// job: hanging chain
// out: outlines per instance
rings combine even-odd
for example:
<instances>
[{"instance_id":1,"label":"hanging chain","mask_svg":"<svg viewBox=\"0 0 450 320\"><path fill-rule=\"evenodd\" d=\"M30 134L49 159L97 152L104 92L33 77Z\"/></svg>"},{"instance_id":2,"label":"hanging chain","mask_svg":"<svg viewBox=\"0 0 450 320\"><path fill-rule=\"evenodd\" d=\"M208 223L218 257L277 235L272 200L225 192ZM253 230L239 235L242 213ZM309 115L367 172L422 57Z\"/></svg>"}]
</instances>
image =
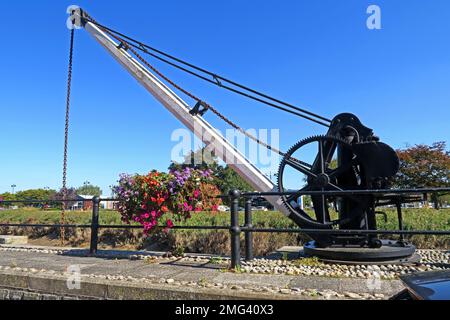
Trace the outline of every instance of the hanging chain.
<instances>
[{"instance_id":1,"label":"hanging chain","mask_svg":"<svg viewBox=\"0 0 450 320\"><path fill-rule=\"evenodd\" d=\"M248 138L254 141L258 144L278 154L283 157L285 157L286 153L272 146L256 137L239 126L216 109L212 106L201 99L192 93L183 88L177 84L158 70L139 54L135 49L128 45L127 41L115 34L109 30L101 27L94 19L84 12L85 18L87 18L87 21L91 22L97 25L101 30L109 35L115 39L120 42L120 47L128 51L132 52L135 57L138 58L141 62L158 75L172 86L197 102L201 102L204 107L209 110L222 120L228 124L232 127L240 132ZM304 166L310 167L311 165L307 163L291 157L289 158L295 161ZM141 47L142 51L147 53L147 49L145 47Z\"/></svg>"},{"instance_id":2,"label":"hanging chain","mask_svg":"<svg viewBox=\"0 0 450 320\"><path fill-rule=\"evenodd\" d=\"M72 29L70 35L70 42L69 61L68 68L67 91L66 104L65 127L64 152L63 168L62 179L62 196L63 200L60 223L61 225L60 231L61 239L61 244L64 245L65 243L65 226L64 228L65 220L65 214L67 203L67 192L68 194L67 185L67 170L68 148L69 124L71 88L72 76L73 57L74 39L74 29Z\"/></svg>"},{"instance_id":3,"label":"hanging chain","mask_svg":"<svg viewBox=\"0 0 450 320\"><path fill-rule=\"evenodd\" d=\"M190 92L175 83L146 61L137 51L132 48L131 49L128 45L127 49L134 54L137 58L154 72L166 81L175 88L182 92L194 100L201 102L205 108L209 110L229 125L257 143L267 148L267 149L277 153L282 156L286 155L281 151L277 149L262 141L245 130L221 113L215 108ZM126 45L123 41L121 45Z\"/></svg>"}]
</instances>

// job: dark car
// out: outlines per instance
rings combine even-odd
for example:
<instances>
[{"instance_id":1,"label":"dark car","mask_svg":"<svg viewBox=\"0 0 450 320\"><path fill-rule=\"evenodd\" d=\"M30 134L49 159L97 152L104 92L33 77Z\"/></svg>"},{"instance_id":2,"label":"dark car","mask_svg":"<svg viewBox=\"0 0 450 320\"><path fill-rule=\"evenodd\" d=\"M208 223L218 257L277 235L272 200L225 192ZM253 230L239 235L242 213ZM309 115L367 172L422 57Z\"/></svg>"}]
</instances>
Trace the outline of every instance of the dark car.
<instances>
[{"instance_id":1,"label":"dark car","mask_svg":"<svg viewBox=\"0 0 450 320\"><path fill-rule=\"evenodd\" d=\"M400 277L406 287L403 291L391 298L391 300L450 300L450 270L446 270L442 271L436 271L420 273Z\"/></svg>"}]
</instances>

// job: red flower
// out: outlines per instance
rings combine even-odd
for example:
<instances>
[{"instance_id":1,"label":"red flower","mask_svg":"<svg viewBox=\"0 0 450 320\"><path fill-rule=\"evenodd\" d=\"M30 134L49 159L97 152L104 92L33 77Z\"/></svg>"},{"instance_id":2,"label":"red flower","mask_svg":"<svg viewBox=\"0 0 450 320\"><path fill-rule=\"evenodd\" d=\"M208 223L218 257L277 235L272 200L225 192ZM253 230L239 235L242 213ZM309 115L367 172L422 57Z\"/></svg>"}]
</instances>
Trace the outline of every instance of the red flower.
<instances>
[{"instance_id":1,"label":"red flower","mask_svg":"<svg viewBox=\"0 0 450 320\"><path fill-rule=\"evenodd\" d=\"M159 173L155 171L143 176L137 175L130 179L120 181L123 192L119 194L119 205L118 209L122 216L122 219L126 222L137 222L143 226L145 234L149 234L159 223L166 214L171 213L175 216L180 218L189 219L193 211L198 212L204 210L217 210L217 207L221 202L214 197L221 193L215 186L204 181L203 176L201 171L191 170L174 174ZM162 224L163 230L168 232L173 226L173 220L168 220ZM178 177L183 177L184 185L174 179ZM201 200L202 204L197 203Z\"/></svg>"},{"instance_id":2,"label":"red flower","mask_svg":"<svg viewBox=\"0 0 450 320\"><path fill-rule=\"evenodd\" d=\"M200 191L199 190L195 190L194 193L194 198L198 198L200 195Z\"/></svg>"}]
</instances>

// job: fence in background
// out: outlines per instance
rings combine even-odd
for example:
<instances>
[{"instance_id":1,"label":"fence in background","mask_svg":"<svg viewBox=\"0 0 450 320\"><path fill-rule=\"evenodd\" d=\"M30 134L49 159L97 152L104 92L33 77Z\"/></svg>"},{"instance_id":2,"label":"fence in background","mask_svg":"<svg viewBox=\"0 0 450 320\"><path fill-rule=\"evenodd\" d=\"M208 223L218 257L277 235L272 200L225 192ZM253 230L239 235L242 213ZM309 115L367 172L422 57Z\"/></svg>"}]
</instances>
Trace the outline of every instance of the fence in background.
<instances>
[{"instance_id":1,"label":"fence in background","mask_svg":"<svg viewBox=\"0 0 450 320\"><path fill-rule=\"evenodd\" d=\"M429 189L385 190L360 190L338 191L304 191L301 195L309 196L320 195L345 197L359 195L368 195L377 196L389 194L396 204L399 221L399 230L350 230L316 229L282 228L255 228L252 224L252 200L257 197L292 195L295 192L264 192L242 193L238 190L234 190L224 197L228 197L230 202L230 224L226 226L173 226L173 230L229 230L231 245L231 268L237 268L241 263L241 233L244 233L244 244L245 259L250 260L254 259L253 250L253 232L274 233L322 234L341 235L366 235L370 234L379 235L427 235L446 236L450 235L450 231L428 230L403 230L403 223L401 201L406 195L416 195L432 193L450 193L450 188L431 188ZM100 229L142 229L140 225L103 225L99 224L100 206L101 201L117 201L117 199L102 199L95 197L89 200L68 200L64 202L83 202L92 201L92 213L91 224L0 224L0 227L15 227L22 228L29 227L40 228L45 227L91 229L90 254L95 255L98 249L98 234ZM65 201L34 200L18 201L0 201L0 204L9 204L20 203L27 204L60 203ZM245 199L244 225L239 225L239 206L241 199Z\"/></svg>"}]
</instances>

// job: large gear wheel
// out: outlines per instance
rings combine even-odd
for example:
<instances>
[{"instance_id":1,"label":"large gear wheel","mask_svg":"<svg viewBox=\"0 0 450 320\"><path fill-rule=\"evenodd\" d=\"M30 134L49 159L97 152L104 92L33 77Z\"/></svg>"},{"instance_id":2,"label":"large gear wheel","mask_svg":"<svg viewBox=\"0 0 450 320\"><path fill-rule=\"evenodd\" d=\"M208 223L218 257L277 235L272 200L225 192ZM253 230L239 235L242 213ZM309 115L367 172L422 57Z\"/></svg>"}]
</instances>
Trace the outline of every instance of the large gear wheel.
<instances>
[{"instance_id":1,"label":"large gear wheel","mask_svg":"<svg viewBox=\"0 0 450 320\"><path fill-rule=\"evenodd\" d=\"M336 205L336 196L317 195L311 196L312 203L314 208L314 214L309 214L300 207L298 200L304 191L339 191L346 190L349 184L349 176L352 187L358 184L358 175L357 158L353 153L351 144L337 137L323 135L321 136L315 136L302 140L289 149L280 163L278 174L278 187L280 192L288 192L297 191L292 195L286 196L282 196L282 201L291 214L290 216L301 228L330 229L341 222L339 219L335 220L331 220L329 209L332 204ZM343 165L337 167L337 149L349 151L345 153L352 155L350 159ZM292 183L292 175L287 174L287 170L293 170L294 174L299 173L302 177L295 179L296 187L292 188L287 188L285 184L288 175ZM317 143L317 148L311 156L314 157L314 161L304 161L306 155L303 151ZM341 182L342 176L345 176L345 181ZM303 187L299 185L303 183Z\"/></svg>"}]
</instances>

